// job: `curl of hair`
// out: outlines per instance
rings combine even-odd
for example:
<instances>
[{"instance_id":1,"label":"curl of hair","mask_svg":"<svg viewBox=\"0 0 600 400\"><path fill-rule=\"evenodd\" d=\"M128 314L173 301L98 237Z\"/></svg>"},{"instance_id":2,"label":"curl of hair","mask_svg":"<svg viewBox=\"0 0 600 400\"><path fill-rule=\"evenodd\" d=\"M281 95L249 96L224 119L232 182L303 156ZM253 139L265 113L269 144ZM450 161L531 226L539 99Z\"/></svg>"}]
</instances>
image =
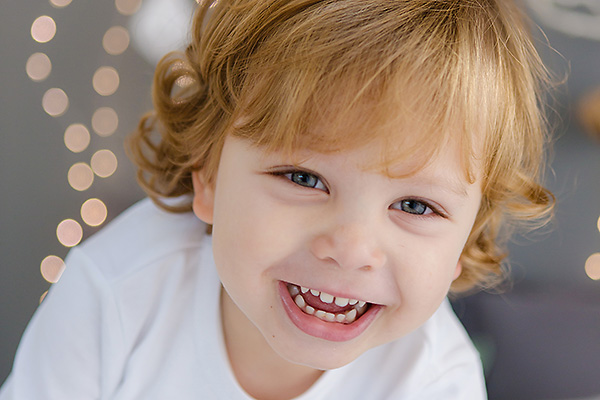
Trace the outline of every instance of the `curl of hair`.
<instances>
[{"instance_id":1,"label":"curl of hair","mask_svg":"<svg viewBox=\"0 0 600 400\"><path fill-rule=\"evenodd\" d=\"M551 82L528 33L528 23L518 8L509 0L221 0L201 2L195 15L191 43L184 53L171 53L160 61L155 72L153 91L154 110L143 117L129 141L130 154L137 165L140 185L157 204L170 211L190 211L191 199L175 206L163 200L193 193L192 171L201 170L208 184L214 183L222 146L227 134L243 137L274 150L305 148L322 152L358 146L385 134L390 126L401 126L410 120L420 129L418 144L395 138L389 141L391 149L404 151L403 155L420 154L425 163L448 144L450 127L462 126L456 134L469 180L481 175L483 201L461 256L462 272L451 288L453 294L492 286L504 277L505 240L518 222L537 221L539 226L551 217L555 197L541 185L545 147L549 138L543 107L545 86ZM330 129L311 130L328 122ZM395 157L386 158L389 166ZM350 125L354 134L346 134Z\"/></svg>"}]
</instances>

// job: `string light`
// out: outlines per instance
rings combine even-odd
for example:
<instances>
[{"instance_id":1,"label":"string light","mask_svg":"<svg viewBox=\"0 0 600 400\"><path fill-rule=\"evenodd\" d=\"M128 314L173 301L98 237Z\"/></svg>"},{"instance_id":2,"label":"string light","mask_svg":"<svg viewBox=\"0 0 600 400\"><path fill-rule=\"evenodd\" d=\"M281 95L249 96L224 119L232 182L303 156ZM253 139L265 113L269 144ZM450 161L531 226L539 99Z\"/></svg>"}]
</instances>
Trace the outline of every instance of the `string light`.
<instances>
[{"instance_id":1,"label":"string light","mask_svg":"<svg viewBox=\"0 0 600 400\"><path fill-rule=\"evenodd\" d=\"M63 246L68 247L72 247L78 244L81 240L83 235L83 231L81 225L76 221L72 219L64 219L57 227L56 234L59 241Z\"/></svg>"},{"instance_id":2,"label":"string light","mask_svg":"<svg viewBox=\"0 0 600 400\"><path fill-rule=\"evenodd\" d=\"M118 55L123 53L128 47L130 42L130 38L128 30L126 28L119 26L114 26L109 28L105 34L102 41L104 50L111 55Z\"/></svg>"},{"instance_id":3,"label":"string light","mask_svg":"<svg viewBox=\"0 0 600 400\"><path fill-rule=\"evenodd\" d=\"M107 209L105 204L100 200L96 198L91 198L84 202L81 208L80 212L83 220L87 225L95 227L101 225L106 220L107 214Z\"/></svg>"},{"instance_id":4,"label":"string light","mask_svg":"<svg viewBox=\"0 0 600 400\"><path fill-rule=\"evenodd\" d=\"M97 134L104 137L112 135L117 129L119 120L118 116L115 110L109 107L102 107L97 109L94 113L92 117L92 127Z\"/></svg>"},{"instance_id":5,"label":"string light","mask_svg":"<svg viewBox=\"0 0 600 400\"><path fill-rule=\"evenodd\" d=\"M61 8L68 6L71 2L73 0L50 0L50 2L54 7Z\"/></svg>"},{"instance_id":6,"label":"string light","mask_svg":"<svg viewBox=\"0 0 600 400\"><path fill-rule=\"evenodd\" d=\"M91 166L94 173L100 177L105 178L110 176L116 171L117 167L117 159L113 152L109 150L104 149L96 152L92 157L91 162Z\"/></svg>"},{"instance_id":7,"label":"string light","mask_svg":"<svg viewBox=\"0 0 600 400\"><path fill-rule=\"evenodd\" d=\"M84 191L88 189L93 183L94 175L92 169L86 164L82 162L74 164L69 170L68 173L68 182L72 188L78 191Z\"/></svg>"},{"instance_id":8,"label":"string light","mask_svg":"<svg viewBox=\"0 0 600 400\"><path fill-rule=\"evenodd\" d=\"M42 53L33 53L29 58L26 64L26 73L32 80L37 82L45 80L49 76L51 72L52 66L51 62L49 58L46 54Z\"/></svg>"},{"instance_id":9,"label":"string light","mask_svg":"<svg viewBox=\"0 0 600 400\"><path fill-rule=\"evenodd\" d=\"M71 124L65 131L64 138L64 142L66 147L72 152L77 153L84 151L88 146L90 142L90 134L87 128L82 124Z\"/></svg>"},{"instance_id":10,"label":"string light","mask_svg":"<svg viewBox=\"0 0 600 400\"><path fill-rule=\"evenodd\" d=\"M62 259L58 257L53 255L49 255L43 259L40 265L40 270L43 277L47 282L52 283L57 283L65 269L65 265Z\"/></svg>"},{"instance_id":11,"label":"string light","mask_svg":"<svg viewBox=\"0 0 600 400\"><path fill-rule=\"evenodd\" d=\"M50 17L45 15L37 18L33 23L31 27L31 35L34 40L40 43L46 43L53 39L56 33L56 24L54 20Z\"/></svg>"},{"instance_id":12,"label":"string light","mask_svg":"<svg viewBox=\"0 0 600 400\"><path fill-rule=\"evenodd\" d=\"M136 13L139 9L141 5L141 0L115 0L115 4L117 11L123 15L130 16Z\"/></svg>"},{"instance_id":13,"label":"string light","mask_svg":"<svg viewBox=\"0 0 600 400\"><path fill-rule=\"evenodd\" d=\"M115 93L118 88L119 84L119 76L117 71L112 67L104 66L99 68L94 74L93 79L93 87L97 93L103 96L109 96Z\"/></svg>"},{"instance_id":14,"label":"string light","mask_svg":"<svg viewBox=\"0 0 600 400\"><path fill-rule=\"evenodd\" d=\"M593 280L600 280L600 253L594 253L586 259L585 267L585 271L588 277Z\"/></svg>"},{"instance_id":15,"label":"string light","mask_svg":"<svg viewBox=\"0 0 600 400\"><path fill-rule=\"evenodd\" d=\"M67 179L70 186L77 191L84 191L91 187L95 175L105 178L111 176L117 169L117 158L111 150L100 150L93 154L89 165L83 162L76 163L69 168ZM100 96L110 96L118 90L120 83L119 73L114 67L102 66L95 71L92 81L93 88ZM112 107L100 107L92 114L91 127L100 137L106 137L115 133L119 124L119 116ZM102 37L102 45L107 54L116 56L125 52L130 44L130 32L122 26L111 26ZM64 130L64 143L67 149L74 153L80 153L88 148L91 140L90 131L83 123L72 123ZM51 88L42 95L42 105L45 112L55 118L64 115L69 107L69 98L63 89ZM53 66L47 54L38 51L29 57L25 66L27 76L34 82L41 82L50 76ZM93 227L101 225L106 221L108 213L104 202L96 198L90 198L83 203L80 210L81 218L85 224ZM56 238L64 247L73 247L83 239L83 230L81 224L74 219L67 218L58 224L56 230ZM57 32L57 25L54 19L47 15L42 15L34 20L31 26L31 36L37 43L47 43L54 39ZM57 283L65 268L64 262L59 256L49 255L40 262L40 271L43 278L50 283ZM133 15L139 10L142 0L115 0L115 6L118 12L127 16ZM71 4L73 0L49 0L50 5L55 8L64 8ZM44 301L47 291L40 298L40 303Z\"/></svg>"},{"instance_id":16,"label":"string light","mask_svg":"<svg viewBox=\"0 0 600 400\"><path fill-rule=\"evenodd\" d=\"M67 95L62 89L56 88L52 88L47 90L43 96L42 101L42 105L45 112L54 117L60 116L64 114L68 108L69 104L69 100Z\"/></svg>"}]
</instances>

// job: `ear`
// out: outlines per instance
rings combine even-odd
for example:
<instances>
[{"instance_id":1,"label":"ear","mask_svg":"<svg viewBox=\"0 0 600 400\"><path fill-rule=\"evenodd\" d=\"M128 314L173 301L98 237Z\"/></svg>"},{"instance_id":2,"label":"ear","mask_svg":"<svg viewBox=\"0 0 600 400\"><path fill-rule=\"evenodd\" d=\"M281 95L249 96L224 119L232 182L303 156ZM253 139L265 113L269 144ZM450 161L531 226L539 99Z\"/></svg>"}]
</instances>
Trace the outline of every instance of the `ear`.
<instances>
[{"instance_id":1,"label":"ear","mask_svg":"<svg viewBox=\"0 0 600 400\"><path fill-rule=\"evenodd\" d=\"M462 265L460 259L457 263L455 271L453 278L453 281L457 279L460 275L462 271Z\"/></svg>"},{"instance_id":2,"label":"ear","mask_svg":"<svg viewBox=\"0 0 600 400\"><path fill-rule=\"evenodd\" d=\"M200 171L192 171L192 180L194 192L193 203L193 212L199 219L208 224L213 224L214 197L214 189L211 184L207 184L204 174Z\"/></svg>"}]
</instances>

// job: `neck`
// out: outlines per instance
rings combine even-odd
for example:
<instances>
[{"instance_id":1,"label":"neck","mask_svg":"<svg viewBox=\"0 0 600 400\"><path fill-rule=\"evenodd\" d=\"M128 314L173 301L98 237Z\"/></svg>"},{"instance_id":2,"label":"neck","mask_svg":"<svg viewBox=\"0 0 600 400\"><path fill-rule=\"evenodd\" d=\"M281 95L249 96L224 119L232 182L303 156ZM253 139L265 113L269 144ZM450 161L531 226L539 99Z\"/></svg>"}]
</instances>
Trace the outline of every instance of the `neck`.
<instances>
[{"instance_id":1,"label":"neck","mask_svg":"<svg viewBox=\"0 0 600 400\"><path fill-rule=\"evenodd\" d=\"M278 355L265 340L262 334L256 327L235 304L223 288L221 298L222 320L225 342L229 360L236 378L241 387L251 396L259 400L288 400L300 395L310 388L323 372L306 366L291 363Z\"/></svg>"}]
</instances>

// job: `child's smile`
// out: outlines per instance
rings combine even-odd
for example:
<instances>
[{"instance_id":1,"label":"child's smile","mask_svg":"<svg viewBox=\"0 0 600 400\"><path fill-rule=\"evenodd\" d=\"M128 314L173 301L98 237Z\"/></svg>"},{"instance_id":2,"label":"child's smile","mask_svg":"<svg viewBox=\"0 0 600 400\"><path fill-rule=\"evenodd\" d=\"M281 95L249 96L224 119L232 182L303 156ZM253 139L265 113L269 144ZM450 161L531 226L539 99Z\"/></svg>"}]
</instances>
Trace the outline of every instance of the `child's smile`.
<instances>
[{"instance_id":1,"label":"child's smile","mask_svg":"<svg viewBox=\"0 0 600 400\"><path fill-rule=\"evenodd\" d=\"M362 333L372 322L382 306L370 303L363 300L351 299L288 283L280 282L280 293L285 310L294 324L304 332L310 335L332 341L347 341L353 339Z\"/></svg>"},{"instance_id":2,"label":"child's smile","mask_svg":"<svg viewBox=\"0 0 600 400\"><path fill-rule=\"evenodd\" d=\"M224 287L222 315L227 343L263 351L272 350L285 360L319 369L335 368L346 364L371 348L406 335L426 321L438 308L461 269L459 259L479 207L481 192L478 182L467 183L457 150L451 147L423 169L402 178L392 178L369 169L380 157L383 149L377 145L329 154L301 151L292 160L279 153L267 152L245 140L229 136L225 142L214 188L202 185L202 175L196 172L194 210L201 219L213 224L213 247L215 262ZM393 173L407 172L407 164L392 165Z\"/></svg>"},{"instance_id":3,"label":"child's smile","mask_svg":"<svg viewBox=\"0 0 600 400\"><path fill-rule=\"evenodd\" d=\"M338 322L346 324L351 323L364 314L370 304L362 300L352 299L339 296L335 296L328 293L288 283L286 286L291 296L298 307L304 312L309 315L314 315L322 320L330 322Z\"/></svg>"}]
</instances>

